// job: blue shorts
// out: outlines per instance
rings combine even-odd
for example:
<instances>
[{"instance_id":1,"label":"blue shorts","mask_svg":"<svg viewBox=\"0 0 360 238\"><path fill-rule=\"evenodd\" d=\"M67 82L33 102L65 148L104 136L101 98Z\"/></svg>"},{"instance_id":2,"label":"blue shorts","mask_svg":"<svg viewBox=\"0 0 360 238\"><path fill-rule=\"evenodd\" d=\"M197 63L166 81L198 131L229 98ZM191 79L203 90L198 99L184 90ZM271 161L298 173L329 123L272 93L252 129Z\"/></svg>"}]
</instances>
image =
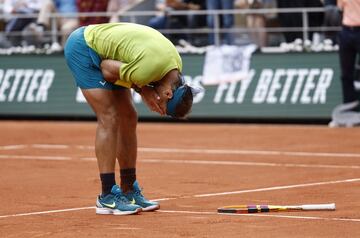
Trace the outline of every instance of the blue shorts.
<instances>
[{"instance_id":1,"label":"blue shorts","mask_svg":"<svg viewBox=\"0 0 360 238\"><path fill-rule=\"evenodd\" d=\"M102 59L95 51L88 46L86 42L84 37L84 33L85 27L81 27L71 33L67 40L66 44L64 48L64 53L67 64L71 71L76 81L77 86L83 89L100 88L109 90L124 89L124 87L119 86L112 83L107 82L104 78L101 71L100 64Z\"/></svg>"}]
</instances>

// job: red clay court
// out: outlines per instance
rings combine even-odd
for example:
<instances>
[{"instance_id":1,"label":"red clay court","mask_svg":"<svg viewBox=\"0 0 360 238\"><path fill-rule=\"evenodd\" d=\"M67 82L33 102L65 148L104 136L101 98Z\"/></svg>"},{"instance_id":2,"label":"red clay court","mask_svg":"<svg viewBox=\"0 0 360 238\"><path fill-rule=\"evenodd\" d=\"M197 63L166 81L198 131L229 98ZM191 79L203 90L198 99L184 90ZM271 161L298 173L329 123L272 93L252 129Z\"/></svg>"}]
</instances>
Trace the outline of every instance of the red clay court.
<instances>
[{"instance_id":1,"label":"red clay court","mask_svg":"<svg viewBox=\"0 0 360 238\"><path fill-rule=\"evenodd\" d=\"M360 128L341 128L331 129L324 126L215 124L140 123L138 127L138 179L147 197L161 202L161 209L157 212L128 216L95 215L94 205L100 187L94 151L95 122L1 121L0 153L1 193L0 225L1 237L201 237L360 237ZM285 205L336 202L337 211L318 211L229 215L217 214L216 209L221 206L236 204L266 204Z\"/></svg>"}]
</instances>

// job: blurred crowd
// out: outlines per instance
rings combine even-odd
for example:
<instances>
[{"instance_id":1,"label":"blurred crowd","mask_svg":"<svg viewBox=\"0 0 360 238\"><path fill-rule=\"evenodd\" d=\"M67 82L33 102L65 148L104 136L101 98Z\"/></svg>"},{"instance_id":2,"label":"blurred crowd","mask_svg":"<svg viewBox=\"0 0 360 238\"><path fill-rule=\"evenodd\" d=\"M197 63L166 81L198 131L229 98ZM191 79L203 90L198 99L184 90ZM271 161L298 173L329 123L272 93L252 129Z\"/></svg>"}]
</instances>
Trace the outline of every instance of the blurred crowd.
<instances>
[{"instance_id":1,"label":"blurred crowd","mask_svg":"<svg viewBox=\"0 0 360 238\"><path fill-rule=\"evenodd\" d=\"M158 14L141 23L162 31L171 40L176 44L182 39L196 46L210 45L215 43L226 44L240 44L246 41L256 43L259 47L277 45L282 42L292 42L303 37L302 30L294 30L287 32L266 33L265 29L269 27L294 27L298 29L303 26L303 13L287 13L261 12L254 14L221 14L217 15L211 10L254 9L323 7L325 12L312 12L307 15L308 27L339 26L341 21L341 15L336 6L336 0L209 0L152 0L153 6L147 10L156 10ZM14 46L33 45L40 46L55 40L50 33L54 31L54 27L59 33L56 42L63 45L69 33L78 27L92 24L121 21L121 13L147 0L13 0L0 0L0 14L5 14L0 19L0 49ZM336 38L335 32L323 32L309 31L309 40L319 40L319 38L328 38L335 42ZM108 12L108 16L77 16L76 13L88 13L90 12ZM175 34L168 29L189 29L194 31L185 31ZM178 11L189 11L189 14L183 15L169 14ZM190 14L198 10L209 10L207 14ZM53 21L51 13L65 14ZM221 34L214 34L215 27L221 27ZM245 33L235 29L249 29ZM206 29L205 34L196 29Z\"/></svg>"},{"instance_id":2,"label":"blurred crowd","mask_svg":"<svg viewBox=\"0 0 360 238\"><path fill-rule=\"evenodd\" d=\"M72 31L78 27L93 24L105 23L111 21L118 21L117 17L117 13L140 1L138 0L98 0L94 1L90 0L0 0L0 13L6 16L0 19L0 31L5 32L0 37L0 47L6 48L6 47L26 45L30 44L39 46L51 42L50 31L54 31L54 26L59 33L59 37L55 41L63 45L67 37ZM77 16L76 13L95 13L97 12L110 12L109 16ZM54 22L50 15L54 13L63 14L63 16L57 18Z\"/></svg>"}]
</instances>

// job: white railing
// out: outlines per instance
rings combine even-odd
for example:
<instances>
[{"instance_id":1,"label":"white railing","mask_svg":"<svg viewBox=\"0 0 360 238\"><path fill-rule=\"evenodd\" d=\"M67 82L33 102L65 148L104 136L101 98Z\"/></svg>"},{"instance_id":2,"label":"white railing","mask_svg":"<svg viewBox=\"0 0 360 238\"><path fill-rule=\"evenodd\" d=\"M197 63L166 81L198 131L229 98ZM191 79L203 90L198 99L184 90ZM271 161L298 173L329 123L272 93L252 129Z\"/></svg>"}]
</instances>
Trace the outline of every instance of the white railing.
<instances>
[{"instance_id":1,"label":"white railing","mask_svg":"<svg viewBox=\"0 0 360 238\"><path fill-rule=\"evenodd\" d=\"M192 29L188 28L180 29L164 29L160 31L166 34L198 33L203 34L214 33L215 37L215 44L220 45L220 33L245 33L265 31L269 33L292 32L302 32L303 41L309 39L309 32L339 31L341 27L327 27L323 26L317 27L310 27L309 24L308 13L325 12L325 8L268 8L266 9L244 9L222 10L206 10L180 11L169 11L166 13L170 16L189 15L214 15L214 28L200 28ZM258 14L276 14L279 13L302 13L302 27L294 27L288 28L284 27L250 28L235 26L229 29L221 28L219 16L223 14L241 15ZM125 12L120 12L116 13L112 12L100 12L78 13L50 13L51 21L51 30L44 33L50 34L53 42L57 42L57 37L63 33L59 32L57 27L58 19L64 17L98 17L103 16L110 17L116 14L120 18L124 17L128 18L130 22L136 23L138 22L137 17L150 17L161 13L157 11L127 11ZM23 18L37 18L38 14L0 14L0 19L9 19L14 17ZM18 35L23 34L20 32L13 32L12 35Z\"/></svg>"}]
</instances>

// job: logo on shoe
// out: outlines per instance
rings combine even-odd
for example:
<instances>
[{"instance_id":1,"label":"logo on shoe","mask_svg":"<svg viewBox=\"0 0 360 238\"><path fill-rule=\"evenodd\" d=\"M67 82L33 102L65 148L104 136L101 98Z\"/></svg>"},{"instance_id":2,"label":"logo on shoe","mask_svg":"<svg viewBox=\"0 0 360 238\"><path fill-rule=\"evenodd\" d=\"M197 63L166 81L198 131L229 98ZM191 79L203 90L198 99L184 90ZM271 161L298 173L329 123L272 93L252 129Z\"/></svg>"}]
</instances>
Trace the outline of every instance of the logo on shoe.
<instances>
[{"instance_id":1,"label":"logo on shoe","mask_svg":"<svg viewBox=\"0 0 360 238\"><path fill-rule=\"evenodd\" d=\"M134 198L129 202L132 204L136 204L136 202Z\"/></svg>"},{"instance_id":2,"label":"logo on shoe","mask_svg":"<svg viewBox=\"0 0 360 238\"><path fill-rule=\"evenodd\" d=\"M111 208L115 208L116 205L114 201L112 204L103 203L104 206Z\"/></svg>"}]
</instances>

